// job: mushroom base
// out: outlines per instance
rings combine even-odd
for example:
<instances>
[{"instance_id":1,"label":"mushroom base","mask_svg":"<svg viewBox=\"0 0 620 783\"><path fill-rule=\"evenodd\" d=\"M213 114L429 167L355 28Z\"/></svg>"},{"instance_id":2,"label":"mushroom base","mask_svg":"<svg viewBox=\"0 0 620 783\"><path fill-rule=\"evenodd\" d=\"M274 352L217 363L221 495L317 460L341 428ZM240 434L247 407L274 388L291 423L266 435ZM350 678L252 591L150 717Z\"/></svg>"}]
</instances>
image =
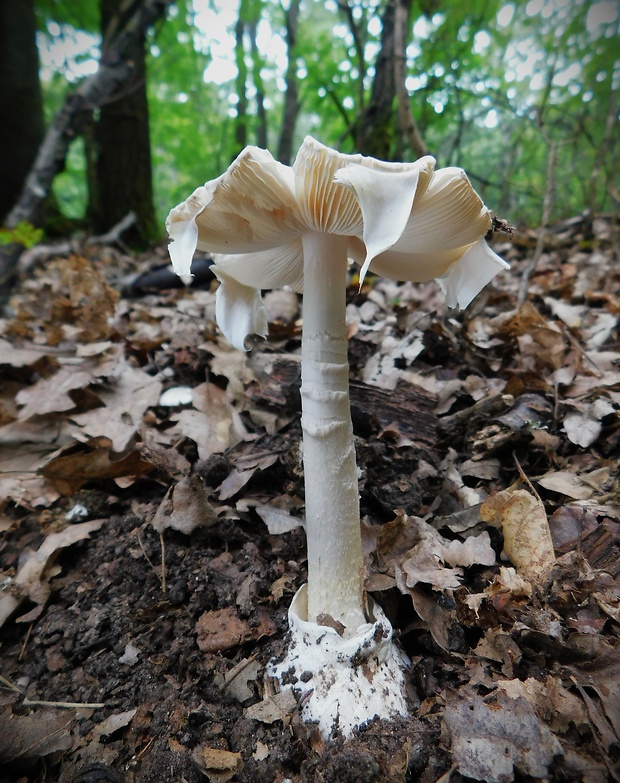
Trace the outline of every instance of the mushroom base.
<instances>
[{"instance_id":1,"label":"mushroom base","mask_svg":"<svg viewBox=\"0 0 620 783\"><path fill-rule=\"evenodd\" d=\"M410 662L394 641L392 627L382 610L369 598L369 612L374 620L359 627L354 636L342 637L334 628L307 621L307 590L304 584L294 597L288 613L291 638L288 653L281 662L271 664L269 674L279 680L282 688L291 687L300 698L302 718L307 722L316 722L325 740L337 731L348 737L353 730L376 717L385 720L407 715L408 709L404 671Z\"/></svg>"}]
</instances>

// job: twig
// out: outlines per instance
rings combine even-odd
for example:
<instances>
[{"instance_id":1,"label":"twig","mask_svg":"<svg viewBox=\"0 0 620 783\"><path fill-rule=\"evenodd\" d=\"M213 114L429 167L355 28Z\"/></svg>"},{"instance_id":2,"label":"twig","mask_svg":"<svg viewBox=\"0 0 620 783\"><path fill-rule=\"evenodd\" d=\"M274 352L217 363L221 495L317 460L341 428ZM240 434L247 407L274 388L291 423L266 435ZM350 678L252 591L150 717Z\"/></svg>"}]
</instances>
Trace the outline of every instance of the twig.
<instances>
[{"instance_id":1,"label":"twig","mask_svg":"<svg viewBox=\"0 0 620 783\"><path fill-rule=\"evenodd\" d=\"M525 473L518 459L513 452L513 457L518 471L521 479L529 488L538 501L542 504L542 500L539 494L527 475Z\"/></svg>"},{"instance_id":2,"label":"twig","mask_svg":"<svg viewBox=\"0 0 620 783\"><path fill-rule=\"evenodd\" d=\"M140 547L145 558L155 574L159 580L163 591L165 592L165 576L164 578L157 572L156 568L146 552L141 539L140 533L138 530L137 534Z\"/></svg>"},{"instance_id":3,"label":"twig","mask_svg":"<svg viewBox=\"0 0 620 783\"><path fill-rule=\"evenodd\" d=\"M34 621L29 626L23 643L19 654L18 661L22 660L25 654L26 647L31 635L32 630L34 626Z\"/></svg>"},{"instance_id":4,"label":"twig","mask_svg":"<svg viewBox=\"0 0 620 783\"><path fill-rule=\"evenodd\" d=\"M105 707L105 703L73 702L48 701L44 700L32 700L25 698L22 703L23 706L37 706L52 707L66 709L101 709Z\"/></svg>"},{"instance_id":5,"label":"twig","mask_svg":"<svg viewBox=\"0 0 620 783\"><path fill-rule=\"evenodd\" d=\"M86 242L86 246L98 244L123 244L120 239L121 234L137 222L137 215L132 211L127 214L127 215L104 234L90 237Z\"/></svg>"},{"instance_id":6,"label":"twig","mask_svg":"<svg viewBox=\"0 0 620 783\"><path fill-rule=\"evenodd\" d=\"M523 271L518 292L517 301L517 309L521 308L527 298L529 281L539 261L543 251L554 202L555 188L554 174L555 166L555 161L557 146L555 142L550 142L548 155L546 177L546 187L543 202L542 221L535 249L531 259L527 266Z\"/></svg>"},{"instance_id":7,"label":"twig","mask_svg":"<svg viewBox=\"0 0 620 783\"><path fill-rule=\"evenodd\" d=\"M106 703L73 702L59 701L37 700L30 699L26 697L22 690L4 676L0 675L0 682L8 689L18 694L23 697L22 706L32 707L36 706L53 707L67 709L100 709L105 707Z\"/></svg>"},{"instance_id":8,"label":"twig","mask_svg":"<svg viewBox=\"0 0 620 783\"><path fill-rule=\"evenodd\" d=\"M137 220L135 212L131 212L104 234L90 237L84 241L84 236L79 236L66 241L52 244L40 244L23 252L20 256L18 263L18 271L22 274L29 271L38 261L54 256L65 256L80 252L82 248L94 245L107 245L118 244L124 249L126 248L120 238L121 234L133 225Z\"/></svg>"},{"instance_id":9,"label":"twig","mask_svg":"<svg viewBox=\"0 0 620 783\"><path fill-rule=\"evenodd\" d=\"M160 531L161 562L161 580L162 592L166 594L166 580L165 557L165 544L163 535L163 531Z\"/></svg>"}]
</instances>

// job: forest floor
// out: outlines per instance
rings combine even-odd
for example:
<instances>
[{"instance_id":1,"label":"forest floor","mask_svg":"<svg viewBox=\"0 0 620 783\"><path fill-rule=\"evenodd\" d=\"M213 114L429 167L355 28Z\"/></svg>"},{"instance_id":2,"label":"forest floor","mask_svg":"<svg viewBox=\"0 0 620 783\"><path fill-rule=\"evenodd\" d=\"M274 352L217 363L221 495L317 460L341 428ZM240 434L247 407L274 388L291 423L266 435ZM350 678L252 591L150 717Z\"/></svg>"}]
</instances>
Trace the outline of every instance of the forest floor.
<instances>
[{"instance_id":1,"label":"forest floor","mask_svg":"<svg viewBox=\"0 0 620 783\"><path fill-rule=\"evenodd\" d=\"M265 676L267 662L283 653L287 636L287 606L306 578L299 412L300 306L290 292L267 293L270 335L245 354L229 347L214 325L214 286L206 263L190 289L168 287L166 272L147 274L167 260L164 246L139 257L114 247L83 243L69 256L24 257L22 275L0 327L0 774L1 783L227 783L434 783L534 781L598 783L620 780L620 350L620 236L616 222L602 215L589 228L580 217L552 228L537 251L537 232L516 231L512 241L497 233L494 246L512 265L465 312L447 311L435 284L415 285L368 278L359 294L354 280L349 290L351 389L369 590L389 615L411 664L408 676L418 696L409 718L393 723L374 721L349 738L323 740L315 728L300 721L300 705ZM517 307L520 280L541 249L524 305Z\"/></svg>"}]
</instances>

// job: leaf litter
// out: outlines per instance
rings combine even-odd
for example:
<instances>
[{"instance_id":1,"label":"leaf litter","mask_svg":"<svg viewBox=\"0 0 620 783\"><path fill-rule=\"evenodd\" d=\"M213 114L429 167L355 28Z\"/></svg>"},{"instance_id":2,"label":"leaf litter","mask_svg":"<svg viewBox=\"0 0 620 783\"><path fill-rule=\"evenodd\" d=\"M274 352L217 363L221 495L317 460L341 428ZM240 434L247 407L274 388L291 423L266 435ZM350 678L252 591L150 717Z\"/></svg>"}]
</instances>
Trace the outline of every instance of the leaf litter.
<instances>
[{"instance_id":1,"label":"leaf litter","mask_svg":"<svg viewBox=\"0 0 620 783\"><path fill-rule=\"evenodd\" d=\"M231 350L214 326L214 286L142 292L120 283L165 260L165 247L139 258L101 248L36 266L18 286L0 328L0 470L2 709L1 753L10 783L46 780L86 783L89 768L127 783L186 781L392 782L566 780L596 783L619 779L620 509L618 490L620 379L618 229L611 217L596 218L592 241L578 219L566 225L566 241L547 246L530 278L529 299L515 310L520 274L527 266L532 242L522 237L496 248L513 266L464 313L446 311L435 287L371 279L349 289L348 309L352 407L359 467L368 588L389 614L411 663L412 716L388 727L374 721L347 742L337 735L327 743L299 718L298 705L276 693L264 672L270 658L283 654L289 600L305 579L299 412L300 301L290 292L269 292L270 337L247 354Z\"/></svg>"}]
</instances>

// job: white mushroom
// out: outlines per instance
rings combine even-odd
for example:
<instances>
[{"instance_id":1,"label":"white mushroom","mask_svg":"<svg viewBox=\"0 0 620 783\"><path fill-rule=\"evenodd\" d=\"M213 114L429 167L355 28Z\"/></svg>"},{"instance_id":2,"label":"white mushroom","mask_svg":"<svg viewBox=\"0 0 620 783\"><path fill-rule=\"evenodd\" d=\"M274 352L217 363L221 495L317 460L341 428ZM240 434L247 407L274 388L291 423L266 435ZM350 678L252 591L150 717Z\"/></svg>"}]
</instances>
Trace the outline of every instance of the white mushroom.
<instances>
[{"instance_id":1,"label":"white mushroom","mask_svg":"<svg viewBox=\"0 0 620 783\"><path fill-rule=\"evenodd\" d=\"M326 618L344 627L343 639L351 639L369 626L364 588L357 470L350 413L345 305L347 271L350 258L361 265L360 281L368 270L397 280L426 281L438 278L449 306L465 307L506 264L483 240L491 225L491 215L460 168L435 169L435 160L428 156L413 163L388 163L364 156L340 154L307 136L292 167L281 165L265 150L248 146L221 177L198 188L187 200L171 211L166 225L172 241L169 250L176 273L190 275L192 256L196 248L214 253L214 271L220 281L216 306L217 324L233 345L243 350L249 334L267 335L267 324L259 290L288 286L303 294L302 371L302 418L308 565L307 608L298 611L303 621L315 623Z\"/></svg>"}]
</instances>

